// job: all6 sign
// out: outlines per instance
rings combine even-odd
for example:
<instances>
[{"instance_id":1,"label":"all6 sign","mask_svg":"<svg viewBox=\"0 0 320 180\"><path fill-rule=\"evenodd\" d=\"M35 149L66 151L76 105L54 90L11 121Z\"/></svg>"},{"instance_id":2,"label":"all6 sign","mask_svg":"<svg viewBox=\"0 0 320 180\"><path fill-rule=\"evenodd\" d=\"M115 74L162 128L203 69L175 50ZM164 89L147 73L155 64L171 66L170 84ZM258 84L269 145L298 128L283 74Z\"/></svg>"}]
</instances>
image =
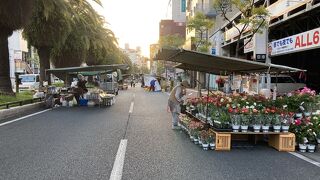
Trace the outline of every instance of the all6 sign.
<instances>
[{"instance_id":1,"label":"all6 sign","mask_svg":"<svg viewBox=\"0 0 320 180\"><path fill-rule=\"evenodd\" d=\"M318 48L320 47L320 28L317 28L312 30L298 34L288 37L274 41L270 43L269 42L268 49L269 55L273 56L274 55L279 55L288 53L292 52L296 52L298 51L311 49Z\"/></svg>"}]
</instances>

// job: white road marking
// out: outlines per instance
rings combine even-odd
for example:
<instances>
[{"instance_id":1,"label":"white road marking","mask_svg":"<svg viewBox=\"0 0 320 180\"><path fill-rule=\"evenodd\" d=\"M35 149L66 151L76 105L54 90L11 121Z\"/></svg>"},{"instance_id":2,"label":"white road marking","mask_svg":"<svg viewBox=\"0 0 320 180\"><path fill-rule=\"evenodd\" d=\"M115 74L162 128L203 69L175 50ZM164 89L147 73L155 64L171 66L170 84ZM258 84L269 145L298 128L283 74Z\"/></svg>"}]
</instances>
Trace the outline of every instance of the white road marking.
<instances>
[{"instance_id":1,"label":"white road marking","mask_svg":"<svg viewBox=\"0 0 320 180\"><path fill-rule=\"evenodd\" d=\"M0 127L14 122L22 120L29 117L43 113L51 110L52 109L48 109L46 110L45 110L35 113L24 116L10 121L0 124Z\"/></svg>"},{"instance_id":2,"label":"white road marking","mask_svg":"<svg viewBox=\"0 0 320 180\"><path fill-rule=\"evenodd\" d=\"M320 167L320 163L306 157L298 153L294 152L288 152L291 154L301 159L306 161L319 167Z\"/></svg>"},{"instance_id":3,"label":"white road marking","mask_svg":"<svg viewBox=\"0 0 320 180\"><path fill-rule=\"evenodd\" d=\"M130 108L129 111L130 114L133 112L134 102L131 102Z\"/></svg>"},{"instance_id":4,"label":"white road marking","mask_svg":"<svg viewBox=\"0 0 320 180\"><path fill-rule=\"evenodd\" d=\"M127 139L122 139L119 146L116 156L112 171L109 180L121 180L122 176L124 162L126 149L127 145Z\"/></svg>"}]
</instances>

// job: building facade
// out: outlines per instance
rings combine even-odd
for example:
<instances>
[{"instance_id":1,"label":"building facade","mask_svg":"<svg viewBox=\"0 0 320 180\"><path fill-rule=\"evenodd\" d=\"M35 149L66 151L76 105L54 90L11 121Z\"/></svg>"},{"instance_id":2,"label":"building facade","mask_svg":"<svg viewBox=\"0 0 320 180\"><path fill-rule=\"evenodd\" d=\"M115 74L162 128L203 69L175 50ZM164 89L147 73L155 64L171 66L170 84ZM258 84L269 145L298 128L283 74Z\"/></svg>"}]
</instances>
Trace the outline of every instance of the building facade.
<instances>
[{"instance_id":1,"label":"building facade","mask_svg":"<svg viewBox=\"0 0 320 180\"><path fill-rule=\"evenodd\" d=\"M320 0L300 0L296 1L286 0L257 0L255 6L265 6L270 15L267 26L261 33L257 33L253 35L250 31L243 33L240 42L240 46L247 44L244 48L239 51L239 58L250 60L284 65L308 70L306 73L299 73L291 74L297 81L304 82L310 87L319 91L320 89L319 71L317 70L320 66L320 62L316 60L320 54L320 44L319 40L320 26ZM235 56L236 44L239 34L233 26L221 16L217 16L215 29L211 39L213 43L213 48L217 55L228 56ZM228 18L234 22L238 22L241 17L241 13L233 6L228 13ZM242 27L238 23L237 27ZM251 39L250 43L246 43Z\"/></svg>"},{"instance_id":2,"label":"building facade","mask_svg":"<svg viewBox=\"0 0 320 180\"><path fill-rule=\"evenodd\" d=\"M28 47L28 43L27 42L22 36L22 31L14 31L12 35L8 38L9 59L10 65L10 78L12 82L13 86L15 83L15 73L26 74L38 73L38 69L37 60L36 62L37 55L36 50L32 47Z\"/></svg>"},{"instance_id":3,"label":"building facade","mask_svg":"<svg viewBox=\"0 0 320 180\"><path fill-rule=\"evenodd\" d=\"M186 20L186 0L172 0L172 20L174 20L176 22L185 22Z\"/></svg>"},{"instance_id":4,"label":"building facade","mask_svg":"<svg viewBox=\"0 0 320 180\"><path fill-rule=\"evenodd\" d=\"M125 49L122 49L123 52L128 55L129 59L131 60L132 64L134 64L140 67L142 62L141 48L140 47L136 47L136 49L131 49L129 46L129 44L125 44Z\"/></svg>"}]
</instances>

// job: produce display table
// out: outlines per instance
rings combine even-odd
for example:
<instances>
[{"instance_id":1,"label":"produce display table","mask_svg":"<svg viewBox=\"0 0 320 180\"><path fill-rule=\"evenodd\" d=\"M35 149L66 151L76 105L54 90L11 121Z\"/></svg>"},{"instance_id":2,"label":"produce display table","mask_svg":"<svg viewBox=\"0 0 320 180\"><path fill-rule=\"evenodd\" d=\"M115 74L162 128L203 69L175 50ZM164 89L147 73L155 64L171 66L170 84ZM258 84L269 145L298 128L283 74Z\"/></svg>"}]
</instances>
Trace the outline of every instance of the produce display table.
<instances>
[{"instance_id":1,"label":"produce display table","mask_svg":"<svg viewBox=\"0 0 320 180\"><path fill-rule=\"evenodd\" d=\"M269 139L268 144L273 147L279 151L295 151L295 134L291 133L286 133L280 132L282 133L270 132L220 132L212 130L211 130L215 135L216 136L215 140L216 146L216 150L231 150L231 141L233 137L238 137L242 135L256 135L254 136L261 135L268 135Z\"/></svg>"}]
</instances>

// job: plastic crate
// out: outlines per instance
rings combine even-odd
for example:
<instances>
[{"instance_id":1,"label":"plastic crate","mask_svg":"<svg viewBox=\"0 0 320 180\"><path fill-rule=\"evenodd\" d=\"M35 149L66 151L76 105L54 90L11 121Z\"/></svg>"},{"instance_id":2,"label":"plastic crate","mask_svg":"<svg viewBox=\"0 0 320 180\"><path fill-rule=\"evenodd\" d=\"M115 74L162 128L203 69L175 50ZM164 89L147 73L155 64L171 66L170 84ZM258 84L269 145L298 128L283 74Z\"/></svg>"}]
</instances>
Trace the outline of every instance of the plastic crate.
<instances>
[{"instance_id":1,"label":"plastic crate","mask_svg":"<svg viewBox=\"0 0 320 180\"><path fill-rule=\"evenodd\" d=\"M88 104L88 100L86 99L80 99L79 101L79 105L82 106L87 106Z\"/></svg>"}]
</instances>

